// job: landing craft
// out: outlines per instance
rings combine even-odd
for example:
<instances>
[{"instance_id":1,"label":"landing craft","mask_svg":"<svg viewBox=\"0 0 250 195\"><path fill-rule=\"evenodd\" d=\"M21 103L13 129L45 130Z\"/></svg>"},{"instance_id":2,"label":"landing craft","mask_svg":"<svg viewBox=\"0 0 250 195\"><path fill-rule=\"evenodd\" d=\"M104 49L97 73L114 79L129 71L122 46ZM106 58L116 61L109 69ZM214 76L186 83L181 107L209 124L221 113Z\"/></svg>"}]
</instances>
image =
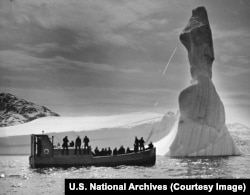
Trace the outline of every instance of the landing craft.
<instances>
[{"instance_id":1,"label":"landing craft","mask_svg":"<svg viewBox=\"0 0 250 195\"><path fill-rule=\"evenodd\" d=\"M31 154L29 158L29 161L31 168L50 167L62 167L85 166L106 166L110 167L123 165L136 166L153 166L156 161L156 147L148 148L144 150L136 152L133 151L129 153L113 155L103 156L94 156L91 150L91 147L85 149L81 148L81 154L77 155L75 153L75 149L68 149L68 154L63 155L62 152L63 149L55 147L53 141L53 135L51 139L47 134L35 134L37 135L31 134Z\"/></svg>"}]
</instances>

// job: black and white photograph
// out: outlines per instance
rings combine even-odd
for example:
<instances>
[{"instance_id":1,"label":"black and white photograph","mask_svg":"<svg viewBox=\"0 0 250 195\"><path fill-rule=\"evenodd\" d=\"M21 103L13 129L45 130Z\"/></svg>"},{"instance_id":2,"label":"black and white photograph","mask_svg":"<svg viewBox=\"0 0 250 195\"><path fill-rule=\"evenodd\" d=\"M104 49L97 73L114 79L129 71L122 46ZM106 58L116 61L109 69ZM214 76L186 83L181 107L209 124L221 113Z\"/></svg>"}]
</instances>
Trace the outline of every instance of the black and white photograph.
<instances>
[{"instance_id":1,"label":"black and white photograph","mask_svg":"<svg viewBox=\"0 0 250 195\"><path fill-rule=\"evenodd\" d=\"M233 192L250 190L246 182L250 177L250 0L0 0L0 194L6 195L33 194L75 194L72 192L97 191L180 191ZM225 182L230 180L230 185L208 184L219 179ZM193 184L170 183L173 179L182 179ZM77 185L67 180L82 179ZM138 180L143 185L135 185Z\"/></svg>"}]
</instances>

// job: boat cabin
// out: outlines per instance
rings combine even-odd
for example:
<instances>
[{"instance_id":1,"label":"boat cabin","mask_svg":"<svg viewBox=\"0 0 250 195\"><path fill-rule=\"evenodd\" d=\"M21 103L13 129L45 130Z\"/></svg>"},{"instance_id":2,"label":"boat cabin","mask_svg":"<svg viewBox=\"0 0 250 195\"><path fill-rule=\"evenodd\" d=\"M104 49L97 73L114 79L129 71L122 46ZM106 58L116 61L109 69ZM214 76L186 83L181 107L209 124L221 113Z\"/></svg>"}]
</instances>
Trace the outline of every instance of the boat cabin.
<instances>
[{"instance_id":1,"label":"boat cabin","mask_svg":"<svg viewBox=\"0 0 250 195\"><path fill-rule=\"evenodd\" d=\"M36 135L32 134L31 137L31 156L43 157L50 156L54 156L53 135L52 138L49 138L49 136L44 134L38 134Z\"/></svg>"}]
</instances>

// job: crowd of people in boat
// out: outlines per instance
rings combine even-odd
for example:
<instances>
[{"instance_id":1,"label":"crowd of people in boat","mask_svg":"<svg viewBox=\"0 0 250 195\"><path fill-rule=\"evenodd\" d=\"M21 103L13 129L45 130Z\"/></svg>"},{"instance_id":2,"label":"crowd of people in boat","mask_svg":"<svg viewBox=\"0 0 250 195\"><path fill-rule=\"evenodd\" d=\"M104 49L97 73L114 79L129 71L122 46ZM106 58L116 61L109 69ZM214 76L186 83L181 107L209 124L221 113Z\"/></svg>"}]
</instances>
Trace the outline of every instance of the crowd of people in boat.
<instances>
[{"instance_id":1,"label":"crowd of people in boat","mask_svg":"<svg viewBox=\"0 0 250 195\"><path fill-rule=\"evenodd\" d=\"M112 151L110 147L106 148L102 148L100 151L98 147L97 147L93 150L95 151L91 151L91 147L89 145L90 140L89 139L86 135L83 139L83 141L84 145L82 149L81 146L82 142L80 137L78 136L75 141L76 142L72 141L69 143L68 137L66 135L63 139L62 150L62 154L68 154L68 147L75 147L75 155L80 154L91 154L91 152L93 156L104 156L115 155L126 154L135 152L144 151L145 149L145 145L144 147L145 142L143 138L139 139L136 137L135 136L134 147L132 151L128 146L126 149L122 146L121 145L119 149L118 148L114 148ZM148 145L147 149L151 149L154 147L151 141Z\"/></svg>"}]
</instances>

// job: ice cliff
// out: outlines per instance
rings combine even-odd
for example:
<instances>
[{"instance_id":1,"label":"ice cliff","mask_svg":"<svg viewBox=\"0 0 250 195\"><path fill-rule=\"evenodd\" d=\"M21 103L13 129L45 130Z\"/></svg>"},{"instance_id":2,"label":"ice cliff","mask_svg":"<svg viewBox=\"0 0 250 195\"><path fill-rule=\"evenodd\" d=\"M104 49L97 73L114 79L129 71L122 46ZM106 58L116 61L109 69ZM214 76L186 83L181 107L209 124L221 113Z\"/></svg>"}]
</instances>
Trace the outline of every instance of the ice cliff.
<instances>
[{"instance_id":1,"label":"ice cliff","mask_svg":"<svg viewBox=\"0 0 250 195\"><path fill-rule=\"evenodd\" d=\"M160 147L161 155L167 155L179 157L186 156L214 156L237 155L241 154L234 142L225 124L225 112L223 104L218 94L212 81L212 65L214 58L212 35L206 10L204 7L198 7L192 11L192 15L187 25L180 36L180 40L187 50L193 84L182 91L179 96L179 107L180 113L179 120L169 134L155 145ZM164 153L162 147L165 147Z\"/></svg>"}]
</instances>

